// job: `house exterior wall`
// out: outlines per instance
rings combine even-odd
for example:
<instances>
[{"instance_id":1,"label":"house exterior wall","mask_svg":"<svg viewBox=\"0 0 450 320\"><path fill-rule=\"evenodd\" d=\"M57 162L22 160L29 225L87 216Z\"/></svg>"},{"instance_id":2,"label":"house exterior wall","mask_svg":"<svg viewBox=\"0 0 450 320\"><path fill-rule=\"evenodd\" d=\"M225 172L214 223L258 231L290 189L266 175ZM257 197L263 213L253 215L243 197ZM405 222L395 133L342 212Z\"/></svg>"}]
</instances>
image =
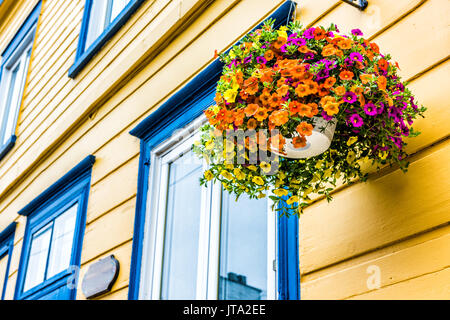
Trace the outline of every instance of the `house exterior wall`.
<instances>
[{"instance_id":1,"label":"house exterior wall","mask_svg":"<svg viewBox=\"0 0 450 320\"><path fill-rule=\"evenodd\" d=\"M13 299L26 220L16 213L88 155L95 155L81 260L80 281L91 264L113 253L120 263L120 272L111 292L99 299L127 299L131 258L139 160L139 140L128 133L132 129L205 67L214 60L214 50L223 51L237 41L283 2L279 0L185 0L181 1L147 0L74 79L68 78L68 70L74 62L85 0L43 0L25 89L16 132L17 143L0 163L0 232L12 222L17 222L6 299ZM450 242L449 149L447 120L450 115L447 106L450 43L448 25L449 2L443 0L409 1L370 0L368 9L362 12L339 1L325 0L298 0L297 19L305 25L336 23L343 32L358 27L399 61L404 79L409 79L419 101L428 107L427 118L417 122L417 128L424 132L409 145L412 163L406 176L394 169L387 169L370 177L370 182L336 190L332 204L318 200L300 219L300 269L302 273L302 299L329 298L449 298L450 265L449 246ZM0 52L4 49L36 4L36 0L16 1L5 0L8 8L0 6ZM381 288L377 290L367 288L367 266L378 266L381 274ZM76 299L86 299L79 288Z\"/></svg>"}]
</instances>

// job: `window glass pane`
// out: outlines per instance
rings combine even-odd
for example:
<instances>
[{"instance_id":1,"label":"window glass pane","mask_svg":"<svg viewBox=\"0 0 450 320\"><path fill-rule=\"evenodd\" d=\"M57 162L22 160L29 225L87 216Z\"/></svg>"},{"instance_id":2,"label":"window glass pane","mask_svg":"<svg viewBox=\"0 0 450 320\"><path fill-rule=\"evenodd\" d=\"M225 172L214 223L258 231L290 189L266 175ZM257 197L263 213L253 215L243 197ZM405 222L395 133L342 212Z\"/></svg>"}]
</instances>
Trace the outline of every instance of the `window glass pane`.
<instances>
[{"instance_id":1,"label":"window glass pane","mask_svg":"<svg viewBox=\"0 0 450 320\"><path fill-rule=\"evenodd\" d=\"M47 263L51 234L51 223L50 223L39 232L32 237L31 247L28 264L25 283L24 288L24 292L34 287L44 281L45 277L45 271Z\"/></svg>"},{"instance_id":2,"label":"window glass pane","mask_svg":"<svg viewBox=\"0 0 450 320\"><path fill-rule=\"evenodd\" d=\"M69 209L54 221L54 226L51 246L49 263L47 275L47 279L57 274L66 269L70 266L74 234L75 229L78 205L76 204Z\"/></svg>"},{"instance_id":3,"label":"window glass pane","mask_svg":"<svg viewBox=\"0 0 450 320\"><path fill-rule=\"evenodd\" d=\"M89 23L85 46L86 49L96 40L105 29L105 25L106 13L108 5L109 0L93 0L89 17Z\"/></svg>"},{"instance_id":4,"label":"window glass pane","mask_svg":"<svg viewBox=\"0 0 450 320\"><path fill-rule=\"evenodd\" d=\"M131 0L112 0L111 18L110 21L112 22L119 14L125 7L130 1Z\"/></svg>"},{"instance_id":5,"label":"window glass pane","mask_svg":"<svg viewBox=\"0 0 450 320\"><path fill-rule=\"evenodd\" d=\"M195 161L193 153L189 152L169 165L169 181L167 203L165 238L164 248L163 269L161 299L195 299L196 289L198 249L201 197L201 187L199 183L199 179L202 173L202 165Z\"/></svg>"},{"instance_id":6,"label":"window glass pane","mask_svg":"<svg viewBox=\"0 0 450 320\"><path fill-rule=\"evenodd\" d=\"M268 205L266 199L252 200L242 194L237 203L234 196L223 191L222 210L220 260L219 299L224 300L261 300L267 298L267 241L268 228L267 219Z\"/></svg>"},{"instance_id":7,"label":"window glass pane","mask_svg":"<svg viewBox=\"0 0 450 320\"><path fill-rule=\"evenodd\" d=\"M14 134L16 121L16 117L22 101L23 91L25 85L26 77L28 71L29 63L31 52L31 48L23 53L21 57L20 56L21 62L17 67L17 74L15 75L14 84L10 83L14 86L13 93L11 97L9 112L6 122L5 134L3 143L6 143L12 134Z\"/></svg>"},{"instance_id":8,"label":"window glass pane","mask_svg":"<svg viewBox=\"0 0 450 320\"><path fill-rule=\"evenodd\" d=\"M0 257L0 300L2 297L2 295L6 277L6 272L8 260L8 255L6 254Z\"/></svg>"},{"instance_id":9,"label":"window glass pane","mask_svg":"<svg viewBox=\"0 0 450 320\"><path fill-rule=\"evenodd\" d=\"M14 91L17 86L19 70L21 65L19 64L11 71L7 71L6 74L7 76L9 72L9 80L6 86L6 91L5 98L2 97L1 100L5 99L3 103L3 109L2 114L3 112L2 118L0 124L0 136L2 136L2 144L6 142L8 138L6 132L6 128L9 117L9 115L12 111L11 105L13 100L14 95Z\"/></svg>"}]
</instances>

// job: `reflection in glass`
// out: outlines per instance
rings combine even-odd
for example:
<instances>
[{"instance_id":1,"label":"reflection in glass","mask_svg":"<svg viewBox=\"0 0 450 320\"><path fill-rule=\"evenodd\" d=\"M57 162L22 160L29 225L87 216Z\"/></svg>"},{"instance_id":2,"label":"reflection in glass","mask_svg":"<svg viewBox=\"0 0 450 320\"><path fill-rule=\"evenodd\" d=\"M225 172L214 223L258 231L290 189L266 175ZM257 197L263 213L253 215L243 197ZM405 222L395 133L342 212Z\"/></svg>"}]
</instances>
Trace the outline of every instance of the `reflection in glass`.
<instances>
[{"instance_id":1,"label":"reflection in glass","mask_svg":"<svg viewBox=\"0 0 450 320\"><path fill-rule=\"evenodd\" d=\"M53 276L66 269L70 266L72 249L78 204L76 204L69 209L55 220L54 225L54 229L52 239L50 256L48 270L46 278L50 278Z\"/></svg>"},{"instance_id":2,"label":"reflection in glass","mask_svg":"<svg viewBox=\"0 0 450 320\"><path fill-rule=\"evenodd\" d=\"M169 169L169 185L168 185L164 250L162 284L161 299L195 299L196 289L199 231L201 199L201 187L199 183L199 179L202 174L202 165L195 162L193 153L189 152L179 158L170 164Z\"/></svg>"},{"instance_id":3,"label":"reflection in glass","mask_svg":"<svg viewBox=\"0 0 450 320\"><path fill-rule=\"evenodd\" d=\"M51 234L51 228L52 222L46 226L41 231L37 233L33 236L27 269L24 290L25 291L34 287L44 281L50 242Z\"/></svg>"},{"instance_id":4,"label":"reflection in glass","mask_svg":"<svg viewBox=\"0 0 450 320\"><path fill-rule=\"evenodd\" d=\"M227 192L223 192L221 230L220 261L219 300L262 300L267 298L267 227L267 200L263 199L257 200L252 200L245 196L241 196L237 203L234 197Z\"/></svg>"}]
</instances>

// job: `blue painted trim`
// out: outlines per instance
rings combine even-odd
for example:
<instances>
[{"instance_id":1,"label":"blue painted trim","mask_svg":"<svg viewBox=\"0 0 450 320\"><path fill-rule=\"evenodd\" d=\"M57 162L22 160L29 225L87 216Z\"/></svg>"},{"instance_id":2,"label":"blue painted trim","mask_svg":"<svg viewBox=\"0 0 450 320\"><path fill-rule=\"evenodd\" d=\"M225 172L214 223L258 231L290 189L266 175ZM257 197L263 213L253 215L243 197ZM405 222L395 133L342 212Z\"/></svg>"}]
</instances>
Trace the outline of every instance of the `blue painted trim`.
<instances>
[{"instance_id":1,"label":"blue painted trim","mask_svg":"<svg viewBox=\"0 0 450 320\"><path fill-rule=\"evenodd\" d=\"M0 300L4 299L7 287L8 278L11 260L13 250L14 246L14 235L17 223L13 222L3 230L0 234L0 259L7 256L8 261L7 261L5 277L3 280L4 285L2 290L0 293Z\"/></svg>"},{"instance_id":2,"label":"blue painted trim","mask_svg":"<svg viewBox=\"0 0 450 320\"><path fill-rule=\"evenodd\" d=\"M0 161L4 158L9 151L14 147L17 137L14 135L12 135L9 139L4 145L0 147Z\"/></svg>"},{"instance_id":3,"label":"blue painted trim","mask_svg":"<svg viewBox=\"0 0 450 320\"><path fill-rule=\"evenodd\" d=\"M20 300L32 300L37 299L54 294L61 298L68 299L75 299L76 295L76 288L71 289L67 287L67 281L73 274L74 269L69 268L52 277L35 287L25 292L23 291L33 235L77 203L78 207L71 258L70 266L80 267L82 244L86 222L86 216L91 177L92 167L95 161L95 157L91 155L83 160L66 174L32 201L18 213L27 217L27 221L20 260L16 287L15 292L15 299Z\"/></svg>"},{"instance_id":4,"label":"blue painted trim","mask_svg":"<svg viewBox=\"0 0 450 320\"><path fill-rule=\"evenodd\" d=\"M51 186L47 189L40 195L19 211L18 212L20 215L27 216L40 206L46 201L54 194L66 187L70 186L69 183L82 173L91 169L95 161L95 156L89 155L61 178Z\"/></svg>"},{"instance_id":5,"label":"blue painted trim","mask_svg":"<svg viewBox=\"0 0 450 320\"><path fill-rule=\"evenodd\" d=\"M0 83L1 83L3 71L5 64L16 50L28 34L34 29L33 39L34 39L36 27L39 17L41 11L42 3L40 0L33 10L19 29L14 37L8 45L3 51L1 55L2 59L2 64L0 67ZM5 144L1 145L0 143L0 161L4 158L9 151L14 147L16 140L16 136L12 135Z\"/></svg>"},{"instance_id":6,"label":"blue painted trim","mask_svg":"<svg viewBox=\"0 0 450 320\"><path fill-rule=\"evenodd\" d=\"M299 216L294 212L290 212L290 217L282 216L278 218L278 296L279 300L300 300L300 280L299 257ZM288 206L284 201L279 206Z\"/></svg>"},{"instance_id":7,"label":"blue painted trim","mask_svg":"<svg viewBox=\"0 0 450 320\"><path fill-rule=\"evenodd\" d=\"M203 111L213 103L216 85L221 75L223 68L223 63L217 59L206 68L185 86L176 93L132 130L130 134L141 139L141 148L138 179L138 186L133 240L132 257L130 269L129 291L128 298L136 301L139 297L139 290L141 273L142 251L142 245L144 237L145 213L147 198L150 158L150 153L153 147L170 137L174 131L183 127L191 122L201 115ZM267 19L276 19L276 27L286 23L293 15L296 3L292 1L286 1ZM260 28L261 23L253 29Z\"/></svg>"},{"instance_id":8,"label":"blue painted trim","mask_svg":"<svg viewBox=\"0 0 450 320\"><path fill-rule=\"evenodd\" d=\"M93 0L86 0L81 29L79 39L75 62L74 63L69 70L68 76L71 78L75 78L79 73L101 49L129 19L145 0L131 0L118 16L117 16L103 32L88 48L85 48L91 9Z\"/></svg>"},{"instance_id":9,"label":"blue painted trim","mask_svg":"<svg viewBox=\"0 0 450 320\"><path fill-rule=\"evenodd\" d=\"M42 1L39 2L35 7L26 20L22 25L17 32L15 36L2 53L2 61L6 61L16 49L32 29L36 26L41 10Z\"/></svg>"}]
</instances>

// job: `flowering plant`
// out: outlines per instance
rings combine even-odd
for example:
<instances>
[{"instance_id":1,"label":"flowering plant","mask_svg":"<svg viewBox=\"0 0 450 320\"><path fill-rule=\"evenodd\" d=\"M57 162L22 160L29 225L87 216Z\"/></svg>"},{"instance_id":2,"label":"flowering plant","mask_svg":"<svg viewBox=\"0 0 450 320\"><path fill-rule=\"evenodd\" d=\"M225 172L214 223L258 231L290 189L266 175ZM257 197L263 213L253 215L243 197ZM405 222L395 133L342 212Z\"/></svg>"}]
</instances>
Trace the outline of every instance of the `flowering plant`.
<instances>
[{"instance_id":1,"label":"flowering plant","mask_svg":"<svg viewBox=\"0 0 450 320\"><path fill-rule=\"evenodd\" d=\"M368 175L361 167L363 162L369 162L378 169L385 165L397 165L405 172L408 166L404 138L419 135L412 128L413 119L423 115L425 108L417 106L413 96L398 75L399 64L391 62L391 55L382 55L377 45L363 38L360 30L354 29L349 36L339 34L337 25L304 29L297 21L277 30L273 28L273 21L268 21L259 29L250 34L220 57L224 65L223 74L218 82L215 100L216 104L205 111L209 124L203 127L201 138L194 146L194 151L209 162L210 166L201 180L201 185L213 180L221 182L226 190L239 196L244 192L254 199L270 196L276 207L283 199L284 205L277 209L287 213L287 209L294 209L300 212L312 202L311 195L315 193L331 200L330 192L340 183L351 183L357 179L365 181ZM321 130L331 123L336 125L334 138L329 149L322 154L306 159L291 159L284 156L286 139L290 139L295 148L304 148L318 118L326 124ZM228 138L240 130L246 132L240 143ZM270 159L262 157L261 150L270 155ZM281 156L273 157L274 153Z\"/></svg>"}]
</instances>

